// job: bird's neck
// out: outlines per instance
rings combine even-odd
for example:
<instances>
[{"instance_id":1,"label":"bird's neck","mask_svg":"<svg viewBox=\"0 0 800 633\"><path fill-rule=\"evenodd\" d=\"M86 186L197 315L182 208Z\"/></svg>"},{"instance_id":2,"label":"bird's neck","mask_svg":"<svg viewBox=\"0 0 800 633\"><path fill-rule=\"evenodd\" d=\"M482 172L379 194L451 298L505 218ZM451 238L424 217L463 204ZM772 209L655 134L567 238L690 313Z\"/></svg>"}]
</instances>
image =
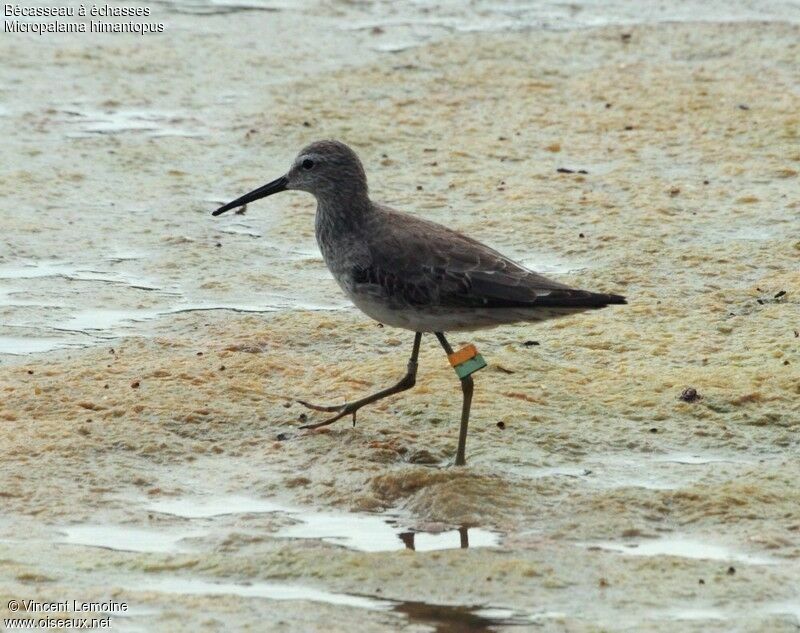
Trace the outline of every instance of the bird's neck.
<instances>
[{"instance_id":1,"label":"bird's neck","mask_svg":"<svg viewBox=\"0 0 800 633\"><path fill-rule=\"evenodd\" d=\"M317 197L317 216L316 220L318 229L322 226L332 231L339 232L349 232L357 230L361 227L372 212L372 204L366 191L354 190L346 190L337 188Z\"/></svg>"}]
</instances>

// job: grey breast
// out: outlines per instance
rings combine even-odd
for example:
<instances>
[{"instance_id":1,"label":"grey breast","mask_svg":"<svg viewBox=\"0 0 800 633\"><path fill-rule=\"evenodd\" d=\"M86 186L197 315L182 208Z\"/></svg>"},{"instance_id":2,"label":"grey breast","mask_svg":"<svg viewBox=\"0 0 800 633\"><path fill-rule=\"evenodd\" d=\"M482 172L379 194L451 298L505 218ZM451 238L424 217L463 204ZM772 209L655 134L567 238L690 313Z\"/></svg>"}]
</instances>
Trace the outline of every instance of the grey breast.
<instances>
[{"instance_id":1,"label":"grey breast","mask_svg":"<svg viewBox=\"0 0 800 633\"><path fill-rule=\"evenodd\" d=\"M325 208L318 205L315 221L315 231L317 242L325 262L337 282L348 295L357 295L357 285L354 279L354 272L370 265L370 253L361 227L348 222L343 222L340 216L327 213Z\"/></svg>"}]
</instances>

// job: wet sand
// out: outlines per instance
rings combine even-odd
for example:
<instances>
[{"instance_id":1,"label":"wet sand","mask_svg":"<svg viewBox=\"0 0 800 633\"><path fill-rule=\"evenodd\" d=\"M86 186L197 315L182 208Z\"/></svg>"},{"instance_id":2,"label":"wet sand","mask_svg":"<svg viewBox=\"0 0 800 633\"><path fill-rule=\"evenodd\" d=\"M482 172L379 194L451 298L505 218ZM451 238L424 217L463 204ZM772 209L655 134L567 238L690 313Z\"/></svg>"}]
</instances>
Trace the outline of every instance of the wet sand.
<instances>
[{"instance_id":1,"label":"wet sand","mask_svg":"<svg viewBox=\"0 0 800 633\"><path fill-rule=\"evenodd\" d=\"M115 284L71 280L74 305L158 313L122 338L77 325L69 336L92 338L93 346L4 359L0 369L2 454L0 594L23 598L125 600L132 611L112 619L116 630L303 630L438 631L505 630L790 631L800 622L800 494L798 490L798 231L800 151L800 29L793 24L746 23L609 27L557 32L455 35L386 57L273 85L258 85L195 116L209 131L198 136L133 134L66 137L57 112L43 111L23 124L9 144L32 160L0 188L21 211L9 217L10 253L3 262L43 259L48 232L57 263L87 252L132 251ZM626 294L631 304L535 326L505 327L453 339L476 344L491 365L477 376L466 469L446 467L455 449L461 393L435 341L424 339L415 391L361 411L355 429L345 420L323 432L301 433L298 397L337 402L391 384L404 372L411 334L377 326L344 303L313 247L313 202L302 194L284 194L222 221L209 218L210 207L279 175L302 143L328 136L345 139L362 153L374 198L460 228L530 265L575 285ZM156 60L166 44L147 50L115 38L125 57L27 50L15 40L16 70L57 67L98 84L109 102L189 109L212 89L198 80L195 94L185 84L209 71L248 78L248 50L224 67L209 57ZM11 303L47 297L49 288L26 280ZM131 225L116 213L81 215L81 203L127 208ZM107 79L126 66L143 68L123 86ZM381 517L391 520L384 539L368 544ZM689 386L701 396L688 403L678 397Z\"/></svg>"}]
</instances>

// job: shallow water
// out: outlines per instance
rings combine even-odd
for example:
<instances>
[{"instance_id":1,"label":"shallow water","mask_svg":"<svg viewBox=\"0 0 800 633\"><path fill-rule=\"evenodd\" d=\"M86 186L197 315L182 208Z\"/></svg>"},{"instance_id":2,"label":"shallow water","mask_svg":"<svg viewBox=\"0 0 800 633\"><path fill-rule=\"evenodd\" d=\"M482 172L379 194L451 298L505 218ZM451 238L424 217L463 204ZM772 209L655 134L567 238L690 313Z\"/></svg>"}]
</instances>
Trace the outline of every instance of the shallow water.
<instances>
[{"instance_id":1,"label":"shallow water","mask_svg":"<svg viewBox=\"0 0 800 633\"><path fill-rule=\"evenodd\" d=\"M75 130L65 132L68 138L80 138L97 134L111 135L133 133L149 137L178 136L188 137L199 136L205 133L191 126L192 122L185 119L181 112L168 112L118 109L114 110L98 111L75 108L64 110L64 122L68 129Z\"/></svg>"},{"instance_id":2,"label":"shallow water","mask_svg":"<svg viewBox=\"0 0 800 633\"><path fill-rule=\"evenodd\" d=\"M225 583L205 581L199 579L175 577L163 577L154 581L149 579L141 584L133 584L127 588L134 591L140 591L144 586L149 591L154 591L166 594L193 594L206 596L221 595L233 595L248 598L265 598L271 600L280 600L320 602L341 606L362 609L384 610L392 608L392 602L367 597L329 592L306 586L295 586L277 583Z\"/></svg>"},{"instance_id":3,"label":"shallow water","mask_svg":"<svg viewBox=\"0 0 800 633\"><path fill-rule=\"evenodd\" d=\"M318 512L309 509L291 508L279 502L236 495L171 498L145 504L149 512L195 520L181 527L141 527L126 525L70 525L57 528L56 542L64 545L107 549L124 553L183 554L202 551L204 542L212 533L218 537L227 528L215 524L214 519L241 515L235 530L246 529L246 517L265 513L289 518L293 524L270 535L276 539L312 539L362 552L384 552L400 550L427 552L457 548L495 546L499 541L499 534L476 528L427 532L407 529L396 515L371 515L355 513ZM434 625L441 631L488 631L499 625L520 625L551 616L545 613L527 613L511 609L481 606L464 606L402 601L374 596L332 592L312 586L286 582L225 582L194 577L160 575L119 583L121 587L136 594L144 591L167 595L227 596L274 601L299 601L328 604L341 607L392 612L411 621ZM125 627L137 627L155 613L134 600L129 618L124 623Z\"/></svg>"},{"instance_id":4,"label":"shallow water","mask_svg":"<svg viewBox=\"0 0 800 633\"><path fill-rule=\"evenodd\" d=\"M753 555L746 552L737 551L712 542L696 540L679 536L664 536L655 539L624 542L600 542L584 544L588 547L617 552L633 556L672 556L682 558L688 558L717 560L727 562L739 562L754 565L766 565L777 564L780 560L762 555Z\"/></svg>"},{"instance_id":5,"label":"shallow water","mask_svg":"<svg viewBox=\"0 0 800 633\"><path fill-rule=\"evenodd\" d=\"M269 500L251 499L239 496L211 497L166 499L146 506L149 510L187 518L206 518L232 514L279 513L291 519L292 525L281 529L273 535L277 538L313 539L359 551L374 552L408 549L422 551L456 548L496 546L500 539L497 533L477 528L442 529L436 532L424 532L410 529L401 516L394 514L379 515L347 512L322 512L290 506Z\"/></svg>"},{"instance_id":6,"label":"shallow water","mask_svg":"<svg viewBox=\"0 0 800 633\"><path fill-rule=\"evenodd\" d=\"M736 472L746 472L758 463L766 463L768 458L755 459L735 454L726 455L715 452L705 453L672 453L639 455L628 453L596 454L576 462L550 466L527 466L518 462L508 467L508 471L527 478L568 477L577 484L599 489L638 488L657 490L676 490L718 475L722 472L729 476L736 476ZM779 462L783 456L774 456Z\"/></svg>"},{"instance_id":7,"label":"shallow water","mask_svg":"<svg viewBox=\"0 0 800 633\"><path fill-rule=\"evenodd\" d=\"M336 593L317 589L313 587L278 583L224 583L177 577L156 580L142 579L141 584L132 585L127 589L136 592L146 586L147 591L156 591L166 595L195 595L204 597L226 595L252 599L266 599L272 601L294 601L329 604L340 607L395 613L400 619L396 625L401 626L402 620L432 626L440 633L478 633L496 630L498 626L518 626L532 623L552 616L552 614L526 614L509 609L480 607L469 607L389 600L368 596Z\"/></svg>"},{"instance_id":8,"label":"shallow water","mask_svg":"<svg viewBox=\"0 0 800 633\"><path fill-rule=\"evenodd\" d=\"M156 529L124 526L92 525L72 525L59 528L64 537L60 542L67 544L101 548L121 551L140 552L167 553L186 551L185 539L202 535L202 532L183 531L173 532Z\"/></svg>"}]
</instances>

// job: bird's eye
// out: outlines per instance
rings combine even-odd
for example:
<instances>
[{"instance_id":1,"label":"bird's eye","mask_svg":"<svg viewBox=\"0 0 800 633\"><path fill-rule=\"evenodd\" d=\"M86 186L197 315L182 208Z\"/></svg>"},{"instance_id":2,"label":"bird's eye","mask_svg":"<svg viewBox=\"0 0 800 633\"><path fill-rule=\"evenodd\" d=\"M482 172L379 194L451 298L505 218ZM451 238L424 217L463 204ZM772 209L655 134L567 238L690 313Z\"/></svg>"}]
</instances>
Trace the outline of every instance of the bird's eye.
<instances>
[{"instance_id":1,"label":"bird's eye","mask_svg":"<svg viewBox=\"0 0 800 633\"><path fill-rule=\"evenodd\" d=\"M302 167L306 170L310 170L314 167L314 163L315 162L310 159L304 159L302 163Z\"/></svg>"}]
</instances>

